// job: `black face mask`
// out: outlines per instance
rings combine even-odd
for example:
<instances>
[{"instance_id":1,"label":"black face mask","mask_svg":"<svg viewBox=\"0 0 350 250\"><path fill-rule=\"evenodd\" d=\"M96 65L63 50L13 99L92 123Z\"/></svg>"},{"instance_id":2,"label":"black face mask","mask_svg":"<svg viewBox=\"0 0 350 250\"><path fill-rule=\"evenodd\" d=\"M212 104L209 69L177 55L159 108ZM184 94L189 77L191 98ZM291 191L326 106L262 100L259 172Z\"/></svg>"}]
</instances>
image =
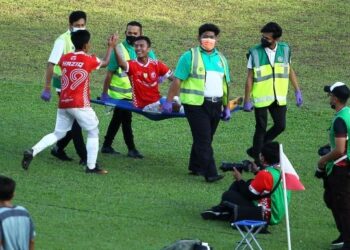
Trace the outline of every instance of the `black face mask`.
<instances>
[{"instance_id":1,"label":"black face mask","mask_svg":"<svg viewBox=\"0 0 350 250\"><path fill-rule=\"evenodd\" d=\"M133 45L135 41L136 37L134 36L126 36L126 40L128 44Z\"/></svg>"},{"instance_id":2,"label":"black face mask","mask_svg":"<svg viewBox=\"0 0 350 250\"><path fill-rule=\"evenodd\" d=\"M262 37L261 40L261 44L264 48L269 47L272 43L267 40L266 39Z\"/></svg>"}]
</instances>

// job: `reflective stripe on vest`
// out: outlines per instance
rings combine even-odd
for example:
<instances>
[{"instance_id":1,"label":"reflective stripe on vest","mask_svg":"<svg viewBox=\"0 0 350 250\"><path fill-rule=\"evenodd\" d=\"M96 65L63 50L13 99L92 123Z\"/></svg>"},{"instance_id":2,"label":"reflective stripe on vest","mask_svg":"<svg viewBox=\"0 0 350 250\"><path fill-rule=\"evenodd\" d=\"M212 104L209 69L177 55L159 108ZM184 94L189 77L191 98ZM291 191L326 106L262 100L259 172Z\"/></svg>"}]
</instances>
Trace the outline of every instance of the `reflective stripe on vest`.
<instances>
[{"instance_id":1,"label":"reflective stripe on vest","mask_svg":"<svg viewBox=\"0 0 350 250\"><path fill-rule=\"evenodd\" d=\"M191 49L192 55L191 69L190 76L191 78L200 79L205 79L205 68L204 65L203 60L199 60L199 58L202 59L200 53L200 51L196 49ZM204 71L204 74L201 73L203 73ZM199 67L200 65L200 69ZM202 70L203 68L204 70Z\"/></svg>"},{"instance_id":2,"label":"reflective stripe on vest","mask_svg":"<svg viewBox=\"0 0 350 250\"><path fill-rule=\"evenodd\" d=\"M289 75L290 68L289 63L289 48L287 45L279 44L276 51L274 68L271 66L269 62L265 51L263 47L259 46L255 48L250 50L250 52L254 66L253 68L254 72L254 81L252 93L252 98L254 102L254 107L264 107L268 106L276 100L279 105L286 105L286 99L288 91Z\"/></svg>"},{"instance_id":3,"label":"reflective stripe on vest","mask_svg":"<svg viewBox=\"0 0 350 250\"><path fill-rule=\"evenodd\" d=\"M131 86L130 81L126 73L119 66L118 69L114 73L112 77L110 85L108 90L108 94L111 98L118 99L131 99L132 97L132 90ZM117 49L124 61L126 61L130 60L130 56L127 50L123 44L119 43L117 46Z\"/></svg>"},{"instance_id":4,"label":"reflective stripe on vest","mask_svg":"<svg viewBox=\"0 0 350 250\"><path fill-rule=\"evenodd\" d=\"M200 52L200 48L196 47L191 49L192 56L191 65L191 69L189 77L185 81L181 82L180 97L181 102L185 104L194 105L198 106L203 104L204 100L204 92L206 73L204 63ZM218 53L224 67L225 76L223 82L223 91L224 89L223 103L225 106L228 102L228 66L226 61L223 55L219 51Z\"/></svg>"}]
</instances>

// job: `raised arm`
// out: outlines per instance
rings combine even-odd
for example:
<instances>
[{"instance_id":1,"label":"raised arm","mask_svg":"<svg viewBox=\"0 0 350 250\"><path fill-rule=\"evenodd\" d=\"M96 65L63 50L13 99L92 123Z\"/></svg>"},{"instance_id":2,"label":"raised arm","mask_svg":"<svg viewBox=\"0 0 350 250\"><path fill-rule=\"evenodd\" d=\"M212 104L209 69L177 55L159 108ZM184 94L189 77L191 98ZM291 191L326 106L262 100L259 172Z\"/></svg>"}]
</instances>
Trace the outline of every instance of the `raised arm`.
<instances>
[{"instance_id":1,"label":"raised arm","mask_svg":"<svg viewBox=\"0 0 350 250\"><path fill-rule=\"evenodd\" d=\"M110 36L108 40L108 46L107 51L105 56L102 60L100 66L101 67L106 67L109 63L110 58L112 50L115 49L118 39L117 35L115 34L111 36Z\"/></svg>"},{"instance_id":2,"label":"raised arm","mask_svg":"<svg viewBox=\"0 0 350 250\"><path fill-rule=\"evenodd\" d=\"M117 50L119 49L114 48L114 50L117 62L120 68L124 71L128 70L127 69L127 63L122 57L119 51Z\"/></svg>"}]
</instances>

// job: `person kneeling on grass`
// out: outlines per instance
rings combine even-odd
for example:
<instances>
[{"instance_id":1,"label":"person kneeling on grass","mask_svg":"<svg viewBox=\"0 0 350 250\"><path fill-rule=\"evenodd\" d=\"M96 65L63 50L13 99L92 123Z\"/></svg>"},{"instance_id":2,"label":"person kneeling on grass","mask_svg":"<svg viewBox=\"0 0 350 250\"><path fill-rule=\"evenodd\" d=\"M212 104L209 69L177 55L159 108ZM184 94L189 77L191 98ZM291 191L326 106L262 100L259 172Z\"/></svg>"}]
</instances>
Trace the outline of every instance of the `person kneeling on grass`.
<instances>
[{"instance_id":1,"label":"person kneeling on grass","mask_svg":"<svg viewBox=\"0 0 350 250\"><path fill-rule=\"evenodd\" d=\"M145 108L145 111L157 111L161 110L162 101L159 89L160 79L163 81L166 79L173 80L172 72L167 65L160 61L149 58L148 54L151 49L151 42L149 38L145 36L140 36L135 38L134 45L137 57L135 60L124 61L119 51L116 54L117 61L122 70L126 72L129 77L132 87L133 101L133 105L138 108ZM176 101L173 105L177 106L179 105Z\"/></svg>"},{"instance_id":2,"label":"person kneeling on grass","mask_svg":"<svg viewBox=\"0 0 350 250\"><path fill-rule=\"evenodd\" d=\"M279 162L279 142L269 142L264 145L260 154L260 160L262 163L262 170L259 170L255 163L252 171L256 174L255 178L247 181L242 180L241 173L235 168L233 168L233 175L235 180L231 185L227 191L223 193L220 204L209 209L201 213L202 219L223 220L227 220L231 222L242 220L263 220L272 225L278 224L281 221L285 214L285 209L283 193L283 184L281 181L281 172ZM290 199L290 191L288 191L288 202Z\"/></svg>"},{"instance_id":3,"label":"person kneeling on grass","mask_svg":"<svg viewBox=\"0 0 350 250\"><path fill-rule=\"evenodd\" d=\"M90 45L90 33L86 30L80 30L72 33L71 39L75 47L75 51L62 56L58 64L61 68L62 72L61 83L61 93L59 99L59 107L57 113L56 124L54 132L45 136L35 145L32 148L25 151L22 162L22 167L27 170L31 161L37 154L53 144L66 135L67 131L71 130L72 125L75 119L83 129L87 131L87 141L86 145L87 153L87 161L85 171L87 173L107 174L106 170L100 168L96 163L99 145L99 140L98 136L99 132L98 125L99 121L94 111L90 105L90 82L89 75L92 71L108 65L111 52L115 48L117 39L115 35L111 36L108 41L108 47L106 55L102 61L95 56L87 55Z\"/></svg>"}]
</instances>

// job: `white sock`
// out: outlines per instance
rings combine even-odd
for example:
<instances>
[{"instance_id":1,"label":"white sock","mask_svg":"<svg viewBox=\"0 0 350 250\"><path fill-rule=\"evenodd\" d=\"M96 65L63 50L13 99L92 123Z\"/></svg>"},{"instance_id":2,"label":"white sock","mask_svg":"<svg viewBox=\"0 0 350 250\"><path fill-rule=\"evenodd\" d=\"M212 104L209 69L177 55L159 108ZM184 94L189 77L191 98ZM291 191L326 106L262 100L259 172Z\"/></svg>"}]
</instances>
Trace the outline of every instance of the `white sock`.
<instances>
[{"instance_id":1,"label":"white sock","mask_svg":"<svg viewBox=\"0 0 350 250\"><path fill-rule=\"evenodd\" d=\"M33 156L37 155L37 154L45 149L50 146L57 142L58 138L54 132L43 137L37 144L32 147L33 151Z\"/></svg>"},{"instance_id":2,"label":"white sock","mask_svg":"<svg viewBox=\"0 0 350 250\"><path fill-rule=\"evenodd\" d=\"M87 140L86 146L87 152L87 167L90 169L94 169L96 165L97 158L99 145L99 138L92 138L88 137Z\"/></svg>"}]
</instances>

